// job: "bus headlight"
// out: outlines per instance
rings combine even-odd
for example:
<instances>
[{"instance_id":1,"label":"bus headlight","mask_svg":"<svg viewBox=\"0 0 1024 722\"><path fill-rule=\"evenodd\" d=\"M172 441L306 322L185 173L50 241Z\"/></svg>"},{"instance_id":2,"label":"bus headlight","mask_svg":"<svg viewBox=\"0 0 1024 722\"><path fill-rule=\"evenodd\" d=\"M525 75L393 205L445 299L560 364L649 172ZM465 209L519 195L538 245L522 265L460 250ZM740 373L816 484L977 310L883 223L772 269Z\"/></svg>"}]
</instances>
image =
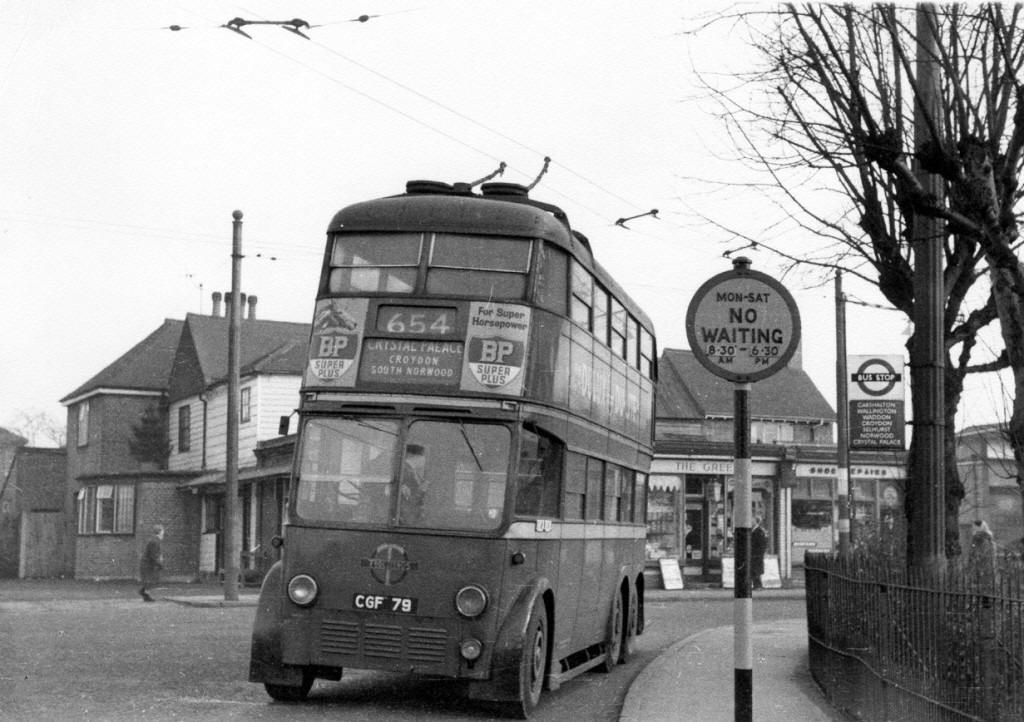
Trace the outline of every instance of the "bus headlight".
<instances>
[{"instance_id":1,"label":"bus headlight","mask_svg":"<svg viewBox=\"0 0 1024 722\"><path fill-rule=\"evenodd\" d=\"M314 602L318 594L318 586L315 580L311 576L304 574L298 574L289 581L287 589L288 595L292 602L300 606L309 606Z\"/></svg>"},{"instance_id":2,"label":"bus headlight","mask_svg":"<svg viewBox=\"0 0 1024 722\"><path fill-rule=\"evenodd\" d=\"M479 658L482 652L482 643L478 640L474 638L466 638L460 644L460 652L462 657L466 660L470 662L474 661Z\"/></svg>"},{"instance_id":3,"label":"bus headlight","mask_svg":"<svg viewBox=\"0 0 1024 722\"><path fill-rule=\"evenodd\" d=\"M487 594L484 589L476 585L468 585L459 590L455 599L455 605L460 615L471 619L480 616L486 609L488 602Z\"/></svg>"}]
</instances>

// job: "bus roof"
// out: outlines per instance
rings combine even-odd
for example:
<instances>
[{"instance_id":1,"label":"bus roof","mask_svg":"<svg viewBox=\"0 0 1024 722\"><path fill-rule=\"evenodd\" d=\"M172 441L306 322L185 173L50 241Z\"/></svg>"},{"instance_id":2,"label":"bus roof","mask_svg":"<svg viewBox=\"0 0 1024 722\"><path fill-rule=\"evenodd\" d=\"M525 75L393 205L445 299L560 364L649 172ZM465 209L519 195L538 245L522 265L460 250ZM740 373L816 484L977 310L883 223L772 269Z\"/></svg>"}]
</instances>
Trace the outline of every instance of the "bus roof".
<instances>
[{"instance_id":1,"label":"bus roof","mask_svg":"<svg viewBox=\"0 0 1024 722\"><path fill-rule=\"evenodd\" d=\"M525 187L509 183L485 183L480 194L475 194L466 186L427 181L410 181L404 194L356 203L345 207L336 213L327 229L329 234L344 232L445 232L538 238L562 247L593 274L649 331L653 332L652 321L594 258L587 238L571 229L565 213L558 207L530 199Z\"/></svg>"}]
</instances>

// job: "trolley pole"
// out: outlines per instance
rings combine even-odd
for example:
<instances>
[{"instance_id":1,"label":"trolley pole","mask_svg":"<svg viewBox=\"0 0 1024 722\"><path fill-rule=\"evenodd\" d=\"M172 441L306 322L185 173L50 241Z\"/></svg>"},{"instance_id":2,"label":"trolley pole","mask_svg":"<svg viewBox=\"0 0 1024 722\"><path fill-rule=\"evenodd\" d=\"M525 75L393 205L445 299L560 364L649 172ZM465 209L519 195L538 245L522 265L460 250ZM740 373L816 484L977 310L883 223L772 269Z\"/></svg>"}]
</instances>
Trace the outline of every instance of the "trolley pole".
<instances>
[{"instance_id":1,"label":"trolley pole","mask_svg":"<svg viewBox=\"0 0 1024 722\"><path fill-rule=\"evenodd\" d=\"M243 213L236 209L233 213L231 292L229 320L226 460L225 520L224 529L224 598L228 601L238 601L238 579L240 571L240 540L241 534L238 498L238 464L239 386L240 368L239 353L241 305L240 301L241 231Z\"/></svg>"},{"instance_id":2,"label":"trolley pole","mask_svg":"<svg viewBox=\"0 0 1024 722\"><path fill-rule=\"evenodd\" d=\"M735 569L734 592L734 705L736 722L751 722L753 709L752 688L753 651L751 634L753 617L750 543L752 514L751 501L752 474L751 469L749 396L751 387L750 383L736 383L734 391L734 474L735 479L733 512L734 518Z\"/></svg>"}]
</instances>

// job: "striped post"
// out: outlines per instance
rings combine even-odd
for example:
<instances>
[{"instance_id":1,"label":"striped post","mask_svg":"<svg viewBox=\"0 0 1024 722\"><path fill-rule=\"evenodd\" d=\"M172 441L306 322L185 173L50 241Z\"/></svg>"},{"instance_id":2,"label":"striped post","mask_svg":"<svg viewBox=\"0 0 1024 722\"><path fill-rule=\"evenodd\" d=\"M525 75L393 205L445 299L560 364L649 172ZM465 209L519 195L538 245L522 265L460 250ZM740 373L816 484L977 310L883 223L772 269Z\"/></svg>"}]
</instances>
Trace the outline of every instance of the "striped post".
<instances>
[{"instance_id":1,"label":"striped post","mask_svg":"<svg viewBox=\"0 0 1024 722\"><path fill-rule=\"evenodd\" d=\"M736 383L734 394L734 475L735 479L733 512L735 563L734 606L734 691L735 721L752 722L752 671L753 655L751 635L752 613L750 546L752 520L749 398L751 384L747 383Z\"/></svg>"}]
</instances>

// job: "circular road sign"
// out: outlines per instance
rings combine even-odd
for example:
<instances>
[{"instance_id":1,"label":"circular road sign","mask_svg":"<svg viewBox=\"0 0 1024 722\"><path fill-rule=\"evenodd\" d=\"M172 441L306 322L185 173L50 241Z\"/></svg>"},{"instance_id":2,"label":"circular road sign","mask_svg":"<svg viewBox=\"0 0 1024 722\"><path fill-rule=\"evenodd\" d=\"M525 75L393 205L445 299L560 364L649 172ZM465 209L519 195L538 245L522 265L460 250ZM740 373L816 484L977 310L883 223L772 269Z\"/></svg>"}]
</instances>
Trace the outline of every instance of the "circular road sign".
<instances>
[{"instance_id":1,"label":"circular road sign","mask_svg":"<svg viewBox=\"0 0 1024 722\"><path fill-rule=\"evenodd\" d=\"M796 351L800 338L800 318L794 299L782 284L766 274L751 270L749 259L739 258L734 261L734 269L714 276L700 287L690 302L686 317L686 330L690 347L698 361L715 375L739 383L756 381L773 375L787 363Z\"/></svg>"},{"instance_id":2,"label":"circular road sign","mask_svg":"<svg viewBox=\"0 0 1024 722\"><path fill-rule=\"evenodd\" d=\"M901 375L885 358L869 358L863 362L851 378L863 393L872 397L881 397L889 395L901 379Z\"/></svg>"}]
</instances>

